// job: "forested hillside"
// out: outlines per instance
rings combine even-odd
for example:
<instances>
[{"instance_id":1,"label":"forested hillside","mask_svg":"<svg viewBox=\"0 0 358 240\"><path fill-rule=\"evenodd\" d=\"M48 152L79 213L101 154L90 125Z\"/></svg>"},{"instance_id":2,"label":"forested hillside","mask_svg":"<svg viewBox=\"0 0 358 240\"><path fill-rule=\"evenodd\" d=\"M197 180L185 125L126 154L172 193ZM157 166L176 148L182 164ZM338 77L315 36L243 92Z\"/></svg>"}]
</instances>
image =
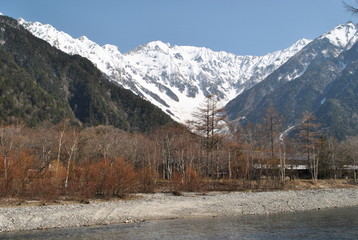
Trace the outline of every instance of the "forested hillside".
<instances>
[{"instance_id":1,"label":"forested hillside","mask_svg":"<svg viewBox=\"0 0 358 240\"><path fill-rule=\"evenodd\" d=\"M172 121L169 117L158 108L107 79L90 61L77 55L73 56L68 55L52 47L46 42L35 37L21 26L16 20L0 15L0 92L1 96L0 103L1 108L0 119L5 125L20 119L30 126L35 126L41 123L56 123L65 118L69 118L86 126L106 124L133 131L146 131Z\"/></svg>"}]
</instances>

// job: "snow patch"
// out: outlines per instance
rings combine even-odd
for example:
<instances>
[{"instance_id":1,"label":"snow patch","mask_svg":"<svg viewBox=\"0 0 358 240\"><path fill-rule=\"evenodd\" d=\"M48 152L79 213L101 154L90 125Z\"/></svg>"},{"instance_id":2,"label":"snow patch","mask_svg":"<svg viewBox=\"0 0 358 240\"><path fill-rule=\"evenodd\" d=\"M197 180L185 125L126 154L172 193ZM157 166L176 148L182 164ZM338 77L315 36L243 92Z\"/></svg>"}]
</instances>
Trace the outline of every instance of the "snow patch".
<instances>
[{"instance_id":1,"label":"snow patch","mask_svg":"<svg viewBox=\"0 0 358 240\"><path fill-rule=\"evenodd\" d=\"M325 103L326 99L326 97L324 97L321 101L320 103L321 105Z\"/></svg>"},{"instance_id":2,"label":"snow patch","mask_svg":"<svg viewBox=\"0 0 358 240\"><path fill-rule=\"evenodd\" d=\"M285 130L285 131L280 134L279 139L281 142L285 139L284 138L290 131L296 127L297 126L291 126L289 127Z\"/></svg>"}]
</instances>

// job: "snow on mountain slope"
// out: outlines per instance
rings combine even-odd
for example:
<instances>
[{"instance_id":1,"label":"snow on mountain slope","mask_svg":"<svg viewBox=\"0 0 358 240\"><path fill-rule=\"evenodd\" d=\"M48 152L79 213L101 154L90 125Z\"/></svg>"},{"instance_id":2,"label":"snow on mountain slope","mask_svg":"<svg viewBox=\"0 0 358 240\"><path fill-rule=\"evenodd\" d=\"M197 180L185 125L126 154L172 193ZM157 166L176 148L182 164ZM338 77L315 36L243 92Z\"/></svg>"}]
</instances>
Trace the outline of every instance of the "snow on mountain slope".
<instances>
[{"instance_id":1,"label":"snow on mountain slope","mask_svg":"<svg viewBox=\"0 0 358 240\"><path fill-rule=\"evenodd\" d=\"M319 39L327 38L332 44L338 47L345 48L349 49L357 40L358 38L357 25L351 22L347 22L349 23L339 25L335 28L333 30L329 31L321 36Z\"/></svg>"},{"instance_id":2,"label":"snow on mountain slope","mask_svg":"<svg viewBox=\"0 0 358 240\"><path fill-rule=\"evenodd\" d=\"M215 52L209 49L187 46L174 46L158 41L148 43L122 55L116 46L110 45L100 46L85 37L75 39L63 32L57 30L49 24L34 23L19 19L19 23L36 36L48 42L53 46L69 54L78 54L90 60L103 72L108 75L110 79L148 100L169 114L176 120L183 122L191 118L191 114L204 100L206 95L215 94L221 102L221 104L225 104L246 89L251 87L265 78L308 44L310 40L302 39L287 49L271 53L264 56L239 56L224 52Z\"/></svg>"},{"instance_id":3,"label":"snow on mountain slope","mask_svg":"<svg viewBox=\"0 0 358 240\"><path fill-rule=\"evenodd\" d=\"M122 70L131 80L129 84L134 84L138 90L137 93L147 97L148 95L167 107L167 111L183 118L182 120L190 119L192 113L205 98L208 94L215 94L221 101L223 105L235 97L245 89L251 87L262 80L285 62L310 41L306 40L301 40L293 46L285 50L272 53L262 57L252 56L239 56L224 52L214 52L210 49L185 46L172 46L158 41L149 43L123 55L124 56L125 66Z\"/></svg>"},{"instance_id":4,"label":"snow on mountain slope","mask_svg":"<svg viewBox=\"0 0 358 240\"><path fill-rule=\"evenodd\" d=\"M351 64L357 61L357 27L351 23L341 25L313 40L300 51L262 81L236 97L226 105L226 110L230 119L235 120L245 119L245 121L254 122L258 122L262 119L265 108L271 104L282 114L288 126L299 121L303 111L315 112L321 105L328 106L324 103L330 97L326 94L331 87L331 83L336 80L339 76L345 72L347 67L354 69Z\"/></svg>"},{"instance_id":5,"label":"snow on mountain slope","mask_svg":"<svg viewBox=\"0 0 358 240\"><path fill-rule=\"evenodd\" d=\"M117 47L109 44L102 47L88 39L87 37L83 36L76 39L73 38L65 32L59 31L52 26L48 24L42 24L38 22L27 22L23 19L18 20L21 25L22 25L34 35L39 38L43 39L53 46L62 51L71 55L77 54L82 56L88 59L94 63L100 70L108 75L111 74L111 69L113 68L121 62L122 56Z\"/></svg>"}]
</instances>

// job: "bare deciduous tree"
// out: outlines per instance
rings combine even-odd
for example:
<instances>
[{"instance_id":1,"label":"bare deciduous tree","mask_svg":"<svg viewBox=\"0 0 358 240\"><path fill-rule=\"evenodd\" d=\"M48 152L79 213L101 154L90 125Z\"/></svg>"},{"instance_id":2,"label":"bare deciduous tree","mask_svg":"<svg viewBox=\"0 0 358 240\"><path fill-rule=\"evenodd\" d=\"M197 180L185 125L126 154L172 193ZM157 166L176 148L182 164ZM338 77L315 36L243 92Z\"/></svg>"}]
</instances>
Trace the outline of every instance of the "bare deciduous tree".
<instances>
[{"instance_id":1,"label":"bare deciduous tree","mask_svg":"<svg viewBox=\"0 0 358 240\"><path fill-rule=\"evenodd\" d=\"M307 156L307 159L310 166L311 176L312 176L312 180L316 181L318 178L318 174L319 158L317 153L318 153L319 138L320 134L318 130L317 130L319 126L320 125L315 122L315 117L312 113L308 112L304 112L301 120L301 124L299 127L299 137L301 140L303 148L303 150Z\"/></svg>"},{"instance_id":2,"label":"bare deciduous tree","mask_svg":"<svg viewBox=\"0 0 358 240\"><path fill-rule=\"evenodd\" d=\"M68 184L69 180L70 170L73 160L75 156L76 151L78 147L79 134L78 133L74 128L72 131L72 134L68 137L71 139L71 143L67 144L69 145L66 150L67 150L67 155L68 155L67 159L66 174L64 187L67 188L68 188Z\"/></svg>"},{"instance_id":3,"label":"bare deciduous tree","mask_svg":"<svg viewBox=\"0 0 358 240\"><path fill-rule=\"evenodd\" d=\"M19 135L22 128L23 128L23 124L17 124L7 127L1 127L0 132L0 146L1 156L3 161L4 175L4 195L7 195L9 189L10 173L9 175L10 167L10 162L9 164L10 159L10 155L13 151L14 146L16 141L20 139Z\"/></svg>"},{"instance_id":4,"label":"bare deciduous tree","mask_svg":"<svg viewBox=\"0 0 358 240\"><path fill-rule=\"evenodd\" d=\"M265 167L266 165L266 172L269 168L272 177L275 177L275 170L279 164L279 160L281 160L280 169L281 180L285 179L284 178L284 173L285 165L281 158L279 154L281 149L280 137L282 130L282 124L283 120L271 103L267 108L265 112L261 129L262 131L261 142L262 140L262 151L270 154L265 154L266 162Z\"/></svg>"}]
</instances>

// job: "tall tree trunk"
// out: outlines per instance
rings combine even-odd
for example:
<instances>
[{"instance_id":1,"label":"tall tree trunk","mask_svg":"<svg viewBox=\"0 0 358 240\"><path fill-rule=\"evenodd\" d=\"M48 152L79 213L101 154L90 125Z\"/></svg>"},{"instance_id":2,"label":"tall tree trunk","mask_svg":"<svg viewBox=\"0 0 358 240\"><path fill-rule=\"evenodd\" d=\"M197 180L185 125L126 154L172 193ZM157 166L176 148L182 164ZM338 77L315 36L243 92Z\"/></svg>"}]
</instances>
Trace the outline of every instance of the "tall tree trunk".
<instances>
[{"instance_id":1,"label":"tall tree trunk","mask_svg":"<svg viewBox=\"0 0 358 240\"><path fill-rule=\"evenodd\" d=\"M67 163L66 172L65 185L63 186L67 189L68 188L68 184L69 178L70 168L75 151L77 147L78 139L75 132L74 133L74 141L68 153L69 155Z\"/></svg>"}]
</instances>

